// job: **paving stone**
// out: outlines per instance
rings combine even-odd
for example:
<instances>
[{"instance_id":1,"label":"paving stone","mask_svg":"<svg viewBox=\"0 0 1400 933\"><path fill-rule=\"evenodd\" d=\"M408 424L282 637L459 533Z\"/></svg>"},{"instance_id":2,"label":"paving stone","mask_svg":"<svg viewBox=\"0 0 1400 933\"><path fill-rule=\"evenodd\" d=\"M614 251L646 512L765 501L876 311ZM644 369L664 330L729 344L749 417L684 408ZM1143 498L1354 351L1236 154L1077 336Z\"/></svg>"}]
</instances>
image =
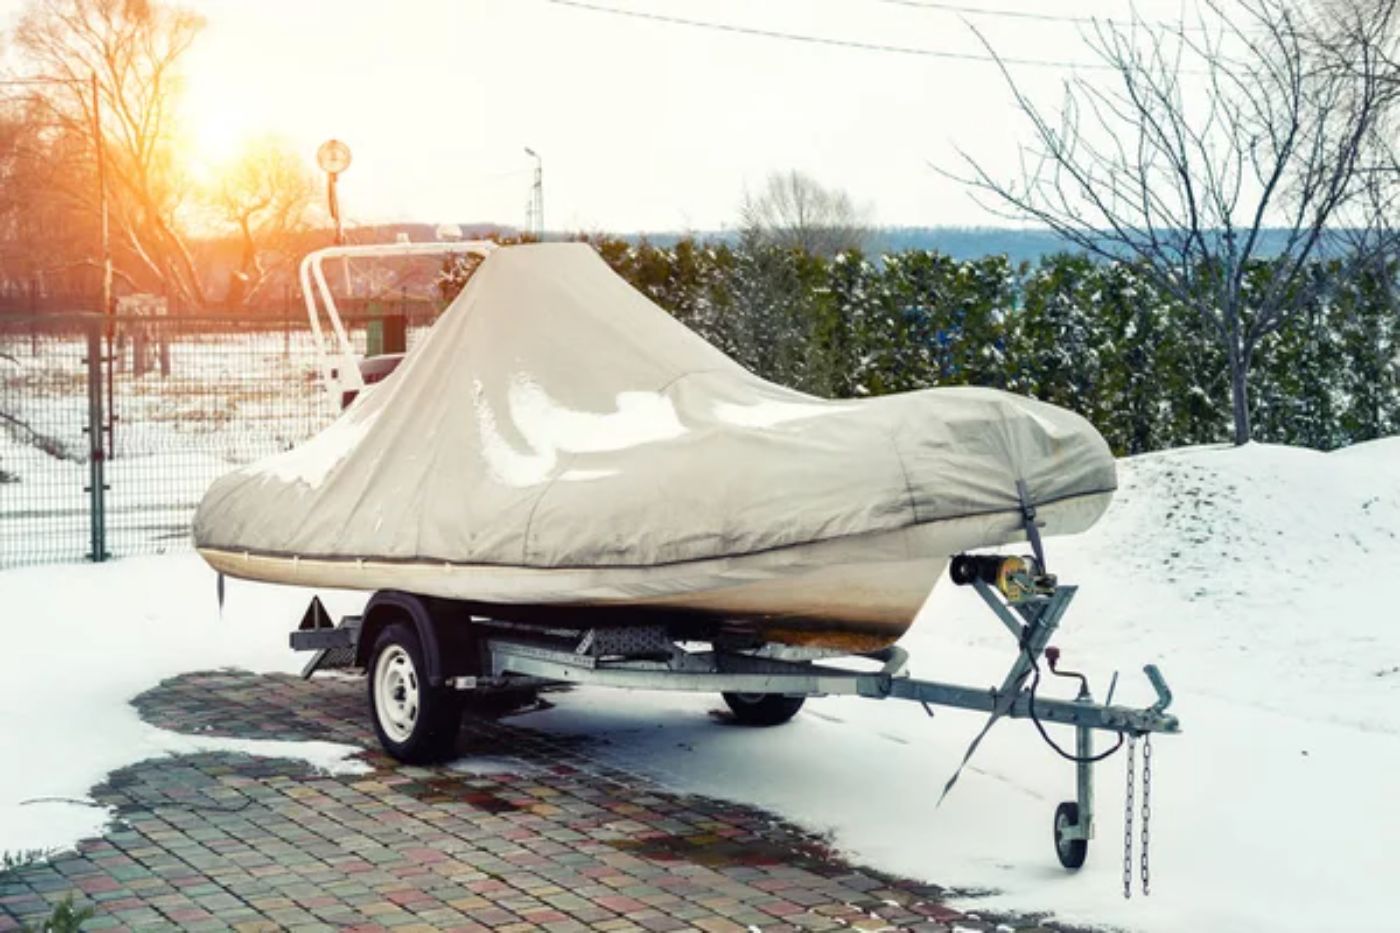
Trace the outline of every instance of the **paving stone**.
<instances>
[{"instance_id":1,"label":"paving stone","mask_svg":"<svg viewBox=\"0 0 1400 933\"><path fill-rule=\"evenodd\" d=\"M375 747L360 681L222 672L191 673L166 681L133 701L145 721L186 733L298 741L318 739L360 746L369 774L327 778L303 762L257 758L232 752L150 760L112 773L91 795L119 817L110 831L56 860L0 873L0 932L39 924L67 894L98 911L84 929L163 928L265 930L462 930L468 933L572 933L589 929L620 933L661 933L684 929L715 933L806 931L905 929L944 933L960 920L967 928L982 926L943 904L938 888L899 881L841 860L826 842L750 807L670 792L611 758L600 743L539 733L490 716L467 717L461 737L461 752L507 763L498 773L397 765ZM998 918L1019 931L1036 925Z\"/></svg>"}]
</instances>

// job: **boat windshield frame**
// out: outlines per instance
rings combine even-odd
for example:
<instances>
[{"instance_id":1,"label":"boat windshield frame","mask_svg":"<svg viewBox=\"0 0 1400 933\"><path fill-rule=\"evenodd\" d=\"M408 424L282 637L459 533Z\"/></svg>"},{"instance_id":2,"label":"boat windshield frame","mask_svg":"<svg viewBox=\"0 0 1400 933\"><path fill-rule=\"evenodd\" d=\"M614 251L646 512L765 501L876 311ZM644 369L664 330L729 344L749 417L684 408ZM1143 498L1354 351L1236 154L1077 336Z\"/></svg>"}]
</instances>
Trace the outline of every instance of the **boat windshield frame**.
<instances>
[{"instance_id":1,"label":"boat windshield frame","mask_svg":"<svg viewBox=\"0 0 1400 933\"><path fill-rule=\"evenodd\" d=\"M431 256L476 255L484 258L499 247L495 242L486 240L337 245L311 251L300 262L298 276L314 343L320 376L330 398L341 398L344 392L360 392L364 387L357 357L324 272L323 264L327 259L384 258ZM320 319L323 312L329 327L329 334Z\"/></svg>"}]
</instances>

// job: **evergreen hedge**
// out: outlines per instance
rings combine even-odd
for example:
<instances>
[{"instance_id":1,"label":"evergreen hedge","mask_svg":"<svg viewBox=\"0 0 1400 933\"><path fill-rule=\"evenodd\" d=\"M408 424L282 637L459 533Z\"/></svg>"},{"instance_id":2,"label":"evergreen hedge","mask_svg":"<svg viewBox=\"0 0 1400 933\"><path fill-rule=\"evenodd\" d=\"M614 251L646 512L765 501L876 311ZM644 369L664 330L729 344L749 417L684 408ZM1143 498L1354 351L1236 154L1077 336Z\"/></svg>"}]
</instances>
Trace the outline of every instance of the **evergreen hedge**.
<instances>
[{"instance_id":1,"label":"evergreen hedge","mask_svg":"<svg viewBox=\"0 0 1400 933\"><path fill-rule=\"evenodd\" d=\"M961 261L933 252L913 250L871 258L848 252L831 260L745 241L733 246L683 239L671 248L602 238L593 242L608 263L636 287L748 368L773 381L827 397L857 397L943 385L973 384L1006 388L1075 410L1093 421L1119 455L1231 439L1228 377L1222 350L1197 315L1162 295L1132 263L1102 264L1079 255L1061 254L1014 266L1002 255ZM1256 440L1330 449L1400 432L1400 310L1395 306L1396 266L1358 271L1339 259L1315 264L1307 303L1257 349L1250 384Z\"/></svg>"}]
</instances>

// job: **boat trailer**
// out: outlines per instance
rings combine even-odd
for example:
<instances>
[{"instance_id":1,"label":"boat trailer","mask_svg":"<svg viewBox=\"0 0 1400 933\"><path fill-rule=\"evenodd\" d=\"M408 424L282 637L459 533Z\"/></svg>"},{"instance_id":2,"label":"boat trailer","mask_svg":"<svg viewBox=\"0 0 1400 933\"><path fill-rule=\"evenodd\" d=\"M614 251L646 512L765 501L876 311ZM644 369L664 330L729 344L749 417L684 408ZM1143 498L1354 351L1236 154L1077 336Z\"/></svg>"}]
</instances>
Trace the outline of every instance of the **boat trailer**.
<instances>
[{"instance_id":1,"label":"boat trailer","mask_svg":"<svg viewBox=\"0 0 1400 933\"><path fill-rule=\"evenodd\" d=\"M413 745L412 729L441 713L451 692L582 684L632 689L723 693L741 722L773 724L791 717L806 697L845 696L915 701L925 707L942 706L988 713L988 722L963 759L964 766L989 728L1000 718L1031 718L1046 741L1076 766L1076 796L1058 806L1054 819L1055 854L1066 869L1081 867L1093 834L1093 765L1127 741L1180 730L1177 718L1167 712L1173 696L1157 666L1144 667L1157 701L1144 709L1112 705L1113 683L1106 703L1097 703L1083 674L1057 670L1058 652L1049 644L1078 589L1044 573L1036 558L959 554L950 565L954 583L973 587L1018 646L1016 657L999 686L973 687L911 677L907 671L908 654L898 646L860 655L773 645L684 641L662 625L557 629L473 615L461 603L393 591L375 593L361 616L347 616L334 626L318 600L314 600L290 642L294 649L315 651L302 676L333 667L362 667L371 678L370 697L377 732L387 751L402 760L425 761L450 754L458 719L437 719L447 744ZM1042 657L1055 675L1079 679L1078 695L1071 701L1036 696ZM1046 722L1074 729L1074 752L1059 749L1044 728ZM854 670L826 663L837 657L859 658L880 664L875 670ZM1118 734L1120 742L1106 753L1095 754L1093 732ZM743 711L765 699L789 702L779 710L746 717Z\"/></svg>"},{"instance_id":2,"label":"boat trailer","mask_svg":"<svg viewBox=\"0 0 1400 933\"><path fill-rule=\"evenodd\" d=\"M314 598L291 642L293 649L315 652L302 675L333 668L362 668L367 674L375 729L387 752L400 760L423 763L451 755L459 721L461 691L529 689L560 684L588 684L621 688L721 693L741 723L770 726L791 718L807 697L839 695L916 701L927 711L938 705L987 713L989 717L942 793L947 794L991 727L1002 718L1031 719L1043 739L1076 767L1076 795L1055 809L1054 836L1057 858L1069 870L1082 867L1093 833L1093 764L1128 745L1128 792L1124 893L1130 895L1134 747L1144 736L1141 865L1143 892L1147 893L1150 735L1179 732L1178 719L1167 712L1173 696L1156 665L1143 669L1156 694L1156 703L1141 709L1113 705L1116 673L1102 705L1093 698L1086 675L1058 669L1059 653L1049 644L1077 591L1048 574L1035 511L1024 481L1017 481L1021 525L1034 557L959 554L951 559L950 576L955 584L973 587L1018 646L1015 658L999 686L973 687L910 677L907 652L897 646L862 654L759 643L718 633L701 641L666 624L556 628L476 615L466 603L394 591L376 592L362 613L333 624L319 600ZM299 275L323 383L342 407L393 368L399 357L358 360L322 266L326 260L451 255L485 257L497 246L485 241L334 246L315 251L302 259ZM1037 697L1042 658L1053 675L1079 680L1073 701ZM1059 747L1044 727L1048 723L1074 729L1074 751ZM1094 732L1116 733L1119 742L1105 752L1094 752ZM841 657L879 664L875 670L853 670L828 663Z\"/></svg>"}]
</instances>

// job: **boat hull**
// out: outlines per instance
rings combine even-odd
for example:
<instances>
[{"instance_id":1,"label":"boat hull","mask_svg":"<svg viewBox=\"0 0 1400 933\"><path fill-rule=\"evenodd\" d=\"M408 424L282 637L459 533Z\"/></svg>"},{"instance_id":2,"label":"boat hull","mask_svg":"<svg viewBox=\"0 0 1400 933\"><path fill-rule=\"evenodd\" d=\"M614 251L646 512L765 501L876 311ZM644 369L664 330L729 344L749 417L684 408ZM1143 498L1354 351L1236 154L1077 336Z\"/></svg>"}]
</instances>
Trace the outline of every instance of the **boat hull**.
<instances>
[{"instance_id":1,"label":"boat hull","mask_svg":"<svg viewBox=\"0 0 1400 933\"><path fill-rule=\"evenodd\" d=\"M650 566L528 567L404 560L328 559L201 548L200 553L216 570L234 577L304 586L364 590L391 589L470 602L478 614L555 627L673 623L704 633L708 629L777 644L855 652L873 650L892 644L906 632L953 553L1022 539L1019 514L999 512L928 523L875 534L851 536L724 558ZM1060 533L1080 531L1092 524L1106 508L1112 493L1095 493L1040 506L1040 518Z\"/></svg>"}]
</instances>

